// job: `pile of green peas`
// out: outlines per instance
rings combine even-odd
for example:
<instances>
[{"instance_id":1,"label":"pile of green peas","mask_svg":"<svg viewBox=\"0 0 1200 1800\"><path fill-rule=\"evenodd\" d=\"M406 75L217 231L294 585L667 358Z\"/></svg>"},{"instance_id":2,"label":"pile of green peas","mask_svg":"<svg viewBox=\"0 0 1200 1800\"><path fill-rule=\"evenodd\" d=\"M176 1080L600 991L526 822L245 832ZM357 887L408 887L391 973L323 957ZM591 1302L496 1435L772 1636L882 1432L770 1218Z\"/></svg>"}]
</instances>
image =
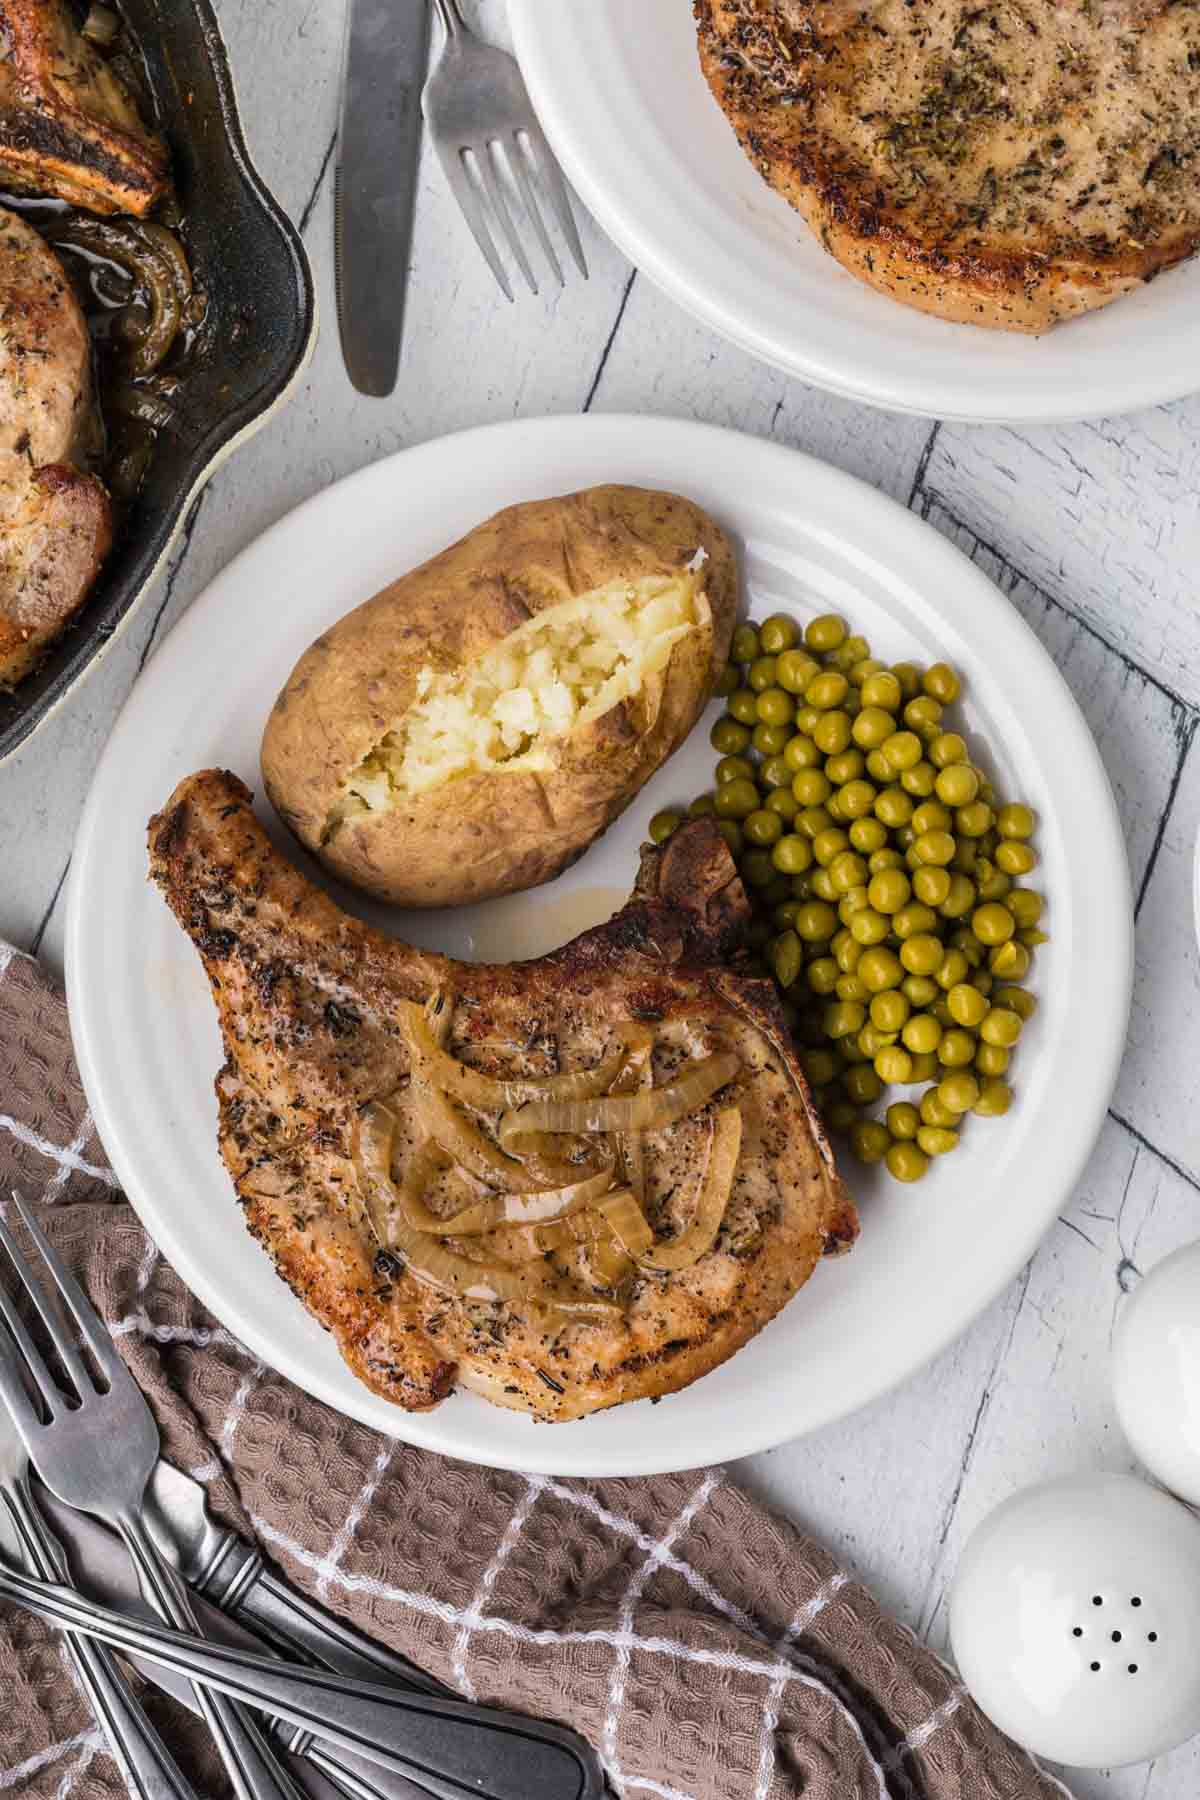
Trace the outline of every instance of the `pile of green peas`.
<instances>
[{"instance_id":1,"label":"pile of green peas","mask_svg":"<svg viewBox=\"0 0 1200 1800\"><path fill-rule=\"evenodd\" d=\"M1023 984L1041 942L1042 896L1022 881L1036 868L1035 815L1025 804L1003 804L945 716L961 685L950 665L886 664L834 613L812 619L802 632L786 615L736 629L730 663L717 684L728 710L712 729L717 785L682 811L662 811L650 822L650 838L661 844L686 818L712 814L732 852L755 908L750 943L773 973L820 1113L865 1164L882 1163L901 1182L919 1181L935 1158L956 1148L966 1116L998 1117L1010 1109L1010 1057L1037 1002ZM917 1099L894 1099L880 1117L866 1116L893 1088L926 1085Z\"/></svg>"}]
</instances>

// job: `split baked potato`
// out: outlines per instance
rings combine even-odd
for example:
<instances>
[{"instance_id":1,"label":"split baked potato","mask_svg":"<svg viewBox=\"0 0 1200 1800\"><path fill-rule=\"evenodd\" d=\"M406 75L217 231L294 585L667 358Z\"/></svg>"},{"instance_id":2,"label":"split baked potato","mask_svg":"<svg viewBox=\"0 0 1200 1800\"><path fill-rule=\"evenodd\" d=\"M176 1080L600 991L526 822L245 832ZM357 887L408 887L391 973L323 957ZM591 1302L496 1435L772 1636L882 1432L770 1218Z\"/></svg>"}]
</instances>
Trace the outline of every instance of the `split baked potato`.
<instances>
[{"instance_id":1,"label":"split baked potato","mask_svg":"<svg viewBox=\"0 0 1200 1800\"><path fill-rule=\"evenodd\" d=\"M739 590L730 540L698 506L671 494L617 485L509 507L339 621L305 652L281 692L264 731L261 768L271 801L292 831L338 877L378 897L408 907L448 907L526 889L556 877L614 820L696 724L729 654Z\"/></svg>"}]
</instances>

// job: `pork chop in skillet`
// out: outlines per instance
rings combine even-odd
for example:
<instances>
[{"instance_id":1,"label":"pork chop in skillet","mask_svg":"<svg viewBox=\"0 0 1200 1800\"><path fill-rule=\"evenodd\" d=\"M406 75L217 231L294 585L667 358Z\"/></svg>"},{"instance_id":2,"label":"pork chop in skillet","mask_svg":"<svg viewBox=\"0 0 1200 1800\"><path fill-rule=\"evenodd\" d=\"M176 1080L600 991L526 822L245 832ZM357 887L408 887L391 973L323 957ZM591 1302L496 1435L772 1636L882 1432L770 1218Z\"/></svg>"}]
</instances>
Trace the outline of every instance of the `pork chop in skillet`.
<instances>
[{"instance_id":1,"label":"pork chop in skillet","mask_svg":"<svg viewBox=\"0 0 1200 1800\"><path fill-rule=\"evenodd\" d=\"M822 1255L851 1245L858 1225L792 1050L773 985L743 972L738 948L750 910L723 839L707 819L688 824L660 849L646 849L634 896L612 920L546 957L517 965L470 965L395 942L342 913L276 850L251 810L249 790L231 774L210 770L185 780L149 825L150 871L203 960L219 1014L227 1062L217 1078L220 1146L251 1230L366 1386L409 1410L432 1408L458 1385L546 1421L570 1420L629 1399L672 1393L722 1363L759 1331L805 1283Z\"/></svg>"},{"instance_id":2,"label":"pork chop in skillet","mask_svg":"<svg viewBox=\"0 0 1200 1800\"><path fill-rule=\"evenodd\" d=\"M831 253L860 278L906 304L951 320L1035 332L1119 298L1200 246L1200 6L1184 0L859 0L694 0L703 72L747 154L767 181L799 210Z\"/></svg>"}]
</instances>

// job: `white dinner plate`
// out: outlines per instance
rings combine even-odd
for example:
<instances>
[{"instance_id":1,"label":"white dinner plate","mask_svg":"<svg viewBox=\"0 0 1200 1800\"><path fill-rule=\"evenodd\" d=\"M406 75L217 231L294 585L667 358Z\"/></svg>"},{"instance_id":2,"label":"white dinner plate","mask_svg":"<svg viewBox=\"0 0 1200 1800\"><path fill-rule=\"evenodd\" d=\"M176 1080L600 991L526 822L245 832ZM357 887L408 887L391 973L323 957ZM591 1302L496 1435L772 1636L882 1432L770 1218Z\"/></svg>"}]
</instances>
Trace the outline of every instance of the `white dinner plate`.
<instances>
[{"instance_id":1,"label":"white dinner plate","mask_svg":"<svg viewBox=\"0 0 1200 1800\"><path fill-rule=\"evenodd\" d=\"M797 213L768 187L742 151L700 72L691 5L681 0L508 0L514 43L537 111L562 164L591 213L636 265L687 310L736 344L806 381L876 406L946 418L982 421L1048 421L1109 415L1182 397L1196 389L1200 367L1200 260L1195 259L1111 306L1037 338L946 323L894 302L849 275L824 251Z\"/></svg>"},{"instance_id":2,"label":"white dinner plate","mask_svg":"<svg viewBox=\"0 0 1200 1800\"><path fill-rule=\"evenodd\" d=\"M302 505L239 556L187 613L140 678L103 755L76 840L68 908L67 978L75 1047L97 1126L128 1196L172 1264L204 1303L263 1360L339 1409L387 1433L470 1461L561 1474L632 1474L696 1466L769 1447L848 1412L903 1378L954 1338L1014 1275L1069 1196L1104 1117L1125 1036L1132 956L1128 871L1112 796L1088 730L1048 656L999 591L933 529L855 480L782 447L687 422L617 416L559 418L482 428L407 451L367 468ZM213 1077L222 1059L215 1013L198 957L146 876L146 823L183 776L213 764L231 768L257 789L259 733L274 698L303 648L343 613L507 503L612 480L677 489L707 508L739 539L752 612L844 610L884 658L949 659L965 672L965 726L1004 790L1037 808L1051 943L1038 956L1039 1009L1016 1060L1017 1103L1006 1121L969 1120L962 1147L913 1190L846 1163L864 1220L860 1243L848 1257L822 1265L784 1312L729 1363L662 1405L632 1404L578 1423L548 1427L462 1394L428 1414L408 1415L362 1388L247 1234L217 1150ZM707 737L717 706L605 837L551 886L466 910L407 915L337 896L396 935L467 958L539 954L610 913L628 891L651 814L710 788L715 758ZM293 859L305 860L265 806L260 814Z\"/></svg>"}]
</instances>

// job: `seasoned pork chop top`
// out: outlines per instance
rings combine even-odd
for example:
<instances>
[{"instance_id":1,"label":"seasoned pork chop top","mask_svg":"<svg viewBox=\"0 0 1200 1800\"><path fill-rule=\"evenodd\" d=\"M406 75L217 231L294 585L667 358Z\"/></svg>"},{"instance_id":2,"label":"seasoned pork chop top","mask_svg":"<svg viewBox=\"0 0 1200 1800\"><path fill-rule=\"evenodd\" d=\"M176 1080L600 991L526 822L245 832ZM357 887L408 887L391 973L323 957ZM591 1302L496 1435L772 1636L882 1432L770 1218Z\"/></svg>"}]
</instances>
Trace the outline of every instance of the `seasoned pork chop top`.
<instances>
[{"instance_id":1,"label":"seasoned pork chop top","mask_svg":"<svg viewBox=\"0 0 1200 1800\"><path fill-rule=\"evenodd\" d=\"M983 5L957 0L873 0L697 0L702 59L716 91L754 161L804 210L804 190L822 200L822 226L864 237L896 231L940 254L1014 258L1014 280L1025 263L1063 259L1145 275L1191 252L1200 240L1200 9L1195 0L1009 0Z\"/></svg>"}]
</instances>

